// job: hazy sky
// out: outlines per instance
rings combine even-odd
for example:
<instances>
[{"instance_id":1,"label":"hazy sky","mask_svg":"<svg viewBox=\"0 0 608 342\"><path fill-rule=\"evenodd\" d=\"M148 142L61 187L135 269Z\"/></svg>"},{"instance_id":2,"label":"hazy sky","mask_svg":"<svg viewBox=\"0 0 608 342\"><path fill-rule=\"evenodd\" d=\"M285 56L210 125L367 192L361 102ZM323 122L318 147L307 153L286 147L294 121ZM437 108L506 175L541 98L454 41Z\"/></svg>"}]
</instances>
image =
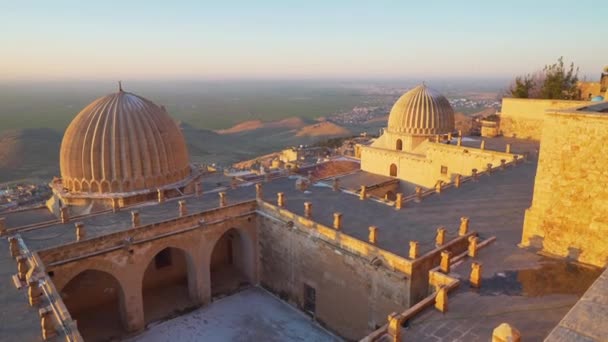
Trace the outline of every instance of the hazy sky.
<instances>
[{"instance_id":1,"label":"hazy sky","mask_svg":"<svg viewBox=\"0 0 608 342\"><path fill-rule=\"evenodd\" d=\"M535 70L563 55L567 61L574 61L581 69L581 73L595 79L608 61L608 27L604 18L608 12L608 1L515 0L451 1L416 0L320 1L166 1L14 1L0 0L0 80L25 79L112 79L283 78L468 77L506 77Z\"/></svg>"}]
</instances>

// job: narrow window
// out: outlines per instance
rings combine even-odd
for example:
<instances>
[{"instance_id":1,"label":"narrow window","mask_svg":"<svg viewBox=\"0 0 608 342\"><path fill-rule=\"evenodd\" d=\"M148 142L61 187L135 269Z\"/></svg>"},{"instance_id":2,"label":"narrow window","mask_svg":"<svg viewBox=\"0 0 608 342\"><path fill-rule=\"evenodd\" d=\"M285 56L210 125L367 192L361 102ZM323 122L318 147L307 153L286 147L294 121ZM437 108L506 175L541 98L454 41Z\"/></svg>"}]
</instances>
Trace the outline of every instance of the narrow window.
<instances>
[{"instance_id":1,"label":"narrow window","mask_svg":"<svg viewBox=\"0 0 608 342\"><path fill-rule=\"evenodd\" d=\"M308 284L304 284L304 310L314 315L315 314L316 306L316 289Z\"/></svg>"},{"instance_id":2,"label":"narrow window","mask_svg":"<svg viewBox=\"0 0 608 342\"><path fill-rule=\"evenodd\" d=\"M396 142L396 150L400 150L401 152L402 148L402 140L400 139L399 138Z\"/></svg>"},{"instance_id":3,"label":"narrow window","mask_svg":"<svg viewBox=\"0 0 608 342\"><path fill-rule=\"evenodd\" d=\"M390 167L390 168L389 172L391 177L396 177L397 175L397 166L395 164L391 164Z\"/></svg>"},{"instance_id":4,"label":"narrow window","mask_svg":"<svg viewBox=\"0 0 608 342\"><path fill-rule=\"evenodd\" d=\"M155 256L155 265L157 269L159 269L165 267L171 266L172 262L171 255L171 251L168 247L160 252Z\"/></svg>"},{"instance_id":5,"label":"narrow window","mask_svg":"<svg viewBox=\"0 0 608 342\"><path fill-rule=\"evenodd\" d=\"M441 166L441 174L443 175L447 175L448 171L448 170L447 166Z\"/></svg>"}]
</instances>

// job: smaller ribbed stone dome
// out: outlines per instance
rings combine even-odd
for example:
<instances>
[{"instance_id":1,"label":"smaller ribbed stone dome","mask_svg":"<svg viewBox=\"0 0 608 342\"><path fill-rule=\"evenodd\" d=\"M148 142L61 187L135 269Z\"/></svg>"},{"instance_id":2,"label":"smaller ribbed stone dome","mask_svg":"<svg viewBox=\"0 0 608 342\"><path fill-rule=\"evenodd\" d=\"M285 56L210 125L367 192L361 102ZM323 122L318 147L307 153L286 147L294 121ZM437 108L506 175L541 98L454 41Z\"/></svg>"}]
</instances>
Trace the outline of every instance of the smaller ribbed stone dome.
<instances>
[{"instance_id":1,"label":"smaller ribbed stone dome","mask_svg":"<svg viewBox=\"0 0 608 342\"><path fill-rule=\"evenodd\" d=\"M60 154L60 166L63 186L71 192L88 193L120 193L155 189L181 181L189 177L191 172L185 140L178 126L165 109L144 98L121 90L119 92L102 97L94 101L86 107L75 117L66 130L62 142Z\"/></svg>"},{"instance_id":2,"label":"smaller ribbed stone dome","mask_svg":"<svg viewBox=\"0 0 608 342\"><path fill-rule=\"evenodd\" d=\"M415 135L429 135L446 134L454 131L454 111L448 100L441 94L437 91L430 88L423 84L416 87L407 92L396 101L390 112L387 128L389 132L410 134Z\"/></svg>"}]
</instances>

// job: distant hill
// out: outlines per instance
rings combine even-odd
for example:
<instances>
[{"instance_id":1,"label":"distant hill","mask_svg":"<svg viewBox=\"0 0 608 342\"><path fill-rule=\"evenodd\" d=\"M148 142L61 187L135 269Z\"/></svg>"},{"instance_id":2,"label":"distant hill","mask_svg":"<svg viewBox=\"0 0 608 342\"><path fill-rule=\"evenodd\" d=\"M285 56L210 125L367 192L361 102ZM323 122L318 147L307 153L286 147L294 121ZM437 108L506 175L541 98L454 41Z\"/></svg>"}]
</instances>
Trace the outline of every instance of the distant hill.
<instances>
[{"instance_id":1,"label":"distant hill","mask_svg":"<svg viewBox=\"0 0 608 342\"><path fill-rule=\"evenodd\" d=\"M266 122L259 120L252 120L244 121L233 126L227 129L218 130L214 131L219 134L231 134L242 133L262 129L294 129L302 127L306 125L306 123L302 118L296 117L289 117L281 120Z\"/></svg>"},{"instance_id":2,"label":"distant hill","mask_svg":"<svg viewBox=\"0 0 608 342\"><path fill-rule=\"evenodd\" d=\"M346 136L353 134L347 129L332 122L328 121L324 121L306 126L298 130L296 134L297 137L325 137Z\"/></svg>"},{"instance_id":3,"label":"distant hill","mask_svg":"<svg viewBox=\"0 0 608 342\"><path fill-rule=\"evenodd\" d=\"M34 178L49 179L59 174L59 151L62 137L61 134L54 130L45 128L37 129L24 129L7 131L0 133L0 183L3 182L28 178Z\"/></svg>"}]
</instances>

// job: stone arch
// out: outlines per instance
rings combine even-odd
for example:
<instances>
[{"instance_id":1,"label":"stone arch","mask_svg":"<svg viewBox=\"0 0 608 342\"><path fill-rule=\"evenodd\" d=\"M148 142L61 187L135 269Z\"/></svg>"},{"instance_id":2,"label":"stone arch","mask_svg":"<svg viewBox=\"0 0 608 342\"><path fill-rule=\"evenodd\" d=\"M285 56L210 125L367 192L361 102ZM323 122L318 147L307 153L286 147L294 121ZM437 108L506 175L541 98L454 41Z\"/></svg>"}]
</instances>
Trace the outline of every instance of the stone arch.
<instances>
[{"instance_id":1,"label":"stone arch","mask_svg":"<svg viewBox=\"0 0 608 342\"><path fill-rule=\"evenodd\" d=\"M77 322L78 328L85 340L112 340L123 335L126 331L126 310L124 290L119 280L109 272L98 269L88 268L79 272L65 283L60 290L61 296L72 318Z\"/></svg>"},{"instance_id":2,"label":"stone arch","mask_svg":"<svg viewBox=\"0 0 608 342\"><path fill-rule=\"evenodd\" d=\"M82 185L82 192L89 192L90 190L90 185L88 181L87 180L83 180Z\"/></svg>"},{"instance_id":3,"label":"stone arch","mask_svg":"<svg viewBox=\"0 0 608 342\"><path fill-rule=\"evenodd\" d=\"M99 183L97 181L93 180L91 183L90 188L92 193L98 193L99 191Z\"/></svg>"},{"instance_id":4,"label":"stone arch","mask_svg":"<svg viewBox=\"0 0 608 342\"><path fill-rule=\"evenodd\" d=\"M149 252L147 258L142 258L148 262L141 277L144 317L145 323L156 321L167 317L191 307L196 306L197 300L196 272L192 255L186 249L170 245L161 245Z\"/></svg>"},{"instance_id":5,"label":"stone arch","mask_svg":"<svg viewBox=\"0 0 608 342\"><path fill-rule=\"evenodd\" d=\"M113 180L111 183L110 188L111 192L121 192L120 186L120 182L119 184L118 180Z\"/></svg>"},{"instance_id":6,"label":"stone arch","mask_svg":"<svg viewBox=\"0 0 608 342\"><path fill-rule=\"evenodd\" d=\"M101 191L102 193L106 193L110 192L110 185L109 181L105 180L101 182Z\"/></svg>"},{"instance_id":7,"label":"stone arch","mask_svg":"<svg viewBox=\"0 0 608 342\"><path fill-rule=\"evenodd\" d=\"M74 191L76 192L80 192L81 190L81 185L80 181L76 180L74 180Z\"/></svg>"},{"instance_id":8,"label":"stone arch","mask_svg":"<svg viewBox=\"0 0 608 342\"><path fill-rule=\"evenodd\" d=\"M397 139L396 144L396 150L402 151L403 149L403 143L401 139Z\"/></svg>"},{"instance_id":9,"label":"stone arch","mask_svg":"<svg viewBox=\"0 0 608 342\"><path fill-rule=\"evenodd\" d=\"M236 228L230 228L208 245L213 247L209 249L208 255L211 284L211 292L212 296L231 293L237 290L244 285L255 283L255 246L252 238L245 230Z\"/></svg>"},{"instance_id":10,"label":"stone arch","mask_svg":"<svg viewBox=\"0 0 608 342\"><path fill-rule=\"evenodd\" d=\"M397 165L393 163L390 166L389 171L389 175L392 177L397 177L397 170L398 172Z\"/></svg>"},{"instance_id":11,"label":"stone arch","mask_svg":"<svg viewBox=\"0 0 608 342\"><path fill-rule=\"evenodd\" d=\"M131 189L130 184L131 183L127 180L123 182L122 192L129 192Z\"/></svg>"}]
</instances>

